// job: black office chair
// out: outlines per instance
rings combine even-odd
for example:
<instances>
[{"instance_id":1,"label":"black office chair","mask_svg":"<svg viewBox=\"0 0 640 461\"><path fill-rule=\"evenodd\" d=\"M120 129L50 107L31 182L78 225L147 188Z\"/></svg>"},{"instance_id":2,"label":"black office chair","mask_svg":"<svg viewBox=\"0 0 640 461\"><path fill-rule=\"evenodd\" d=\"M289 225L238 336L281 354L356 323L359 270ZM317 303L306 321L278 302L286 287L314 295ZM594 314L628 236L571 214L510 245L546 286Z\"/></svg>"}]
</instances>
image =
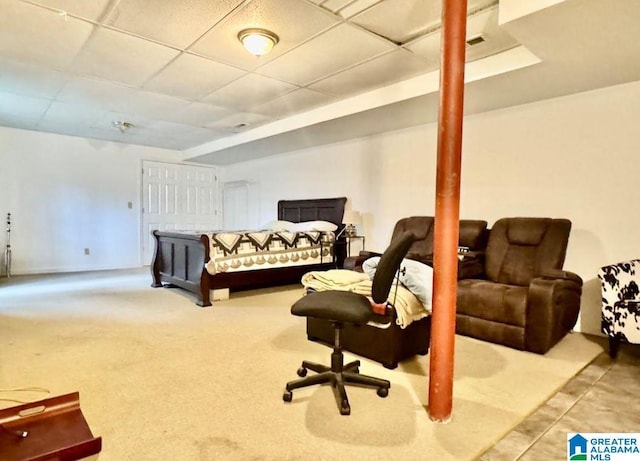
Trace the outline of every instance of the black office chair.
<instances>
[{"instance_id":1,"label":"black office chair","mask_svg":"<svg viewBox=\"0 0 640 461\"><path fill-rule=\"evenodd\" d=\"M285 402L291 402L293 389L329 382L331 383L342 415L350 415L350 407L345 388L345 383L351 383L378 388L377 393L380 397L386 397L391 383L387 380L359 374L359 360L343 365L343 355L340 339L340 331L345 323L363 325L375 318L381 318L373 312L369 298L353 292L333 290L309 293L294 304L290 310L293 315L319 318L331 321L335 330L334 343L330 367L313 362L303 361L297 373L301 378L287 383L283 398ZM412 233L406 232L393 241L380 258L372 283L372 297L375 302L381 304L387 301L394 279L402 261L415 238ZM313 370L319 374L306 377L307 369Z\"/></svg>"}]
</instances>

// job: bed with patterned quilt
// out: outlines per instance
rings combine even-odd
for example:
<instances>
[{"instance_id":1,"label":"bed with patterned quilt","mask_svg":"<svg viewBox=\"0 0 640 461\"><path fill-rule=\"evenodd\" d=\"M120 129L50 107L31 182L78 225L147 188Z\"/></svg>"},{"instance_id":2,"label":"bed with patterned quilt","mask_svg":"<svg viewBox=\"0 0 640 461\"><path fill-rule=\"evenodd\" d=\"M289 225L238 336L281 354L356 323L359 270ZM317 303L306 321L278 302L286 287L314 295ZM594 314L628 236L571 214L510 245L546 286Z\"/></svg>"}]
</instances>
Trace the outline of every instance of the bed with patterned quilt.
<instances>
[{"instance_id":1,"label":"bed with patterned quilt","mask_svg":"<svg viewBox=\"0 0 640 461\"><path fill-rule=\"evenodd\" d=\"M345 257L346 247L342 230L345 226L342 222L346 197L334 198L298 200L282 200L278 202L278 220L266 225L265 229L234 231L153 231L155 250L151 265L152 287L180 287L196 295L196 305L211 306L211 290L222 289L236 291L298 283L306 272L341 267Z\"/></svg>"}]
</instances>

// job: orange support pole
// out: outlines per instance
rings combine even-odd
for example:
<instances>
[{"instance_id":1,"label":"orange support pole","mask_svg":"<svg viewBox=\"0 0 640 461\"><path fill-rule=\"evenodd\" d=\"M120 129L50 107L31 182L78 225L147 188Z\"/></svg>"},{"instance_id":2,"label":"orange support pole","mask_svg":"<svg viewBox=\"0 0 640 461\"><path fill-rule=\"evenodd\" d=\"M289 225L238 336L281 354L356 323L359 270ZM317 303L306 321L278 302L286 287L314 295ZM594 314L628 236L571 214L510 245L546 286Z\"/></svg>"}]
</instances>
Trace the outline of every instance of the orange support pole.
<instances>
[{"instance_id":1,"label":"orange support pole","mask_svg":"<svg viewBox=\"0 0 640 461\"><path fill-rule=\"evenodd\" d=\"M450 421L452 406L457 286L459 217L462 130L466 33L467 0L443 0L442 22L439 120L434 243L434 278L430 357L429 398L428 410L430 419L439 422Z\"/></svg>"}]
</instances>

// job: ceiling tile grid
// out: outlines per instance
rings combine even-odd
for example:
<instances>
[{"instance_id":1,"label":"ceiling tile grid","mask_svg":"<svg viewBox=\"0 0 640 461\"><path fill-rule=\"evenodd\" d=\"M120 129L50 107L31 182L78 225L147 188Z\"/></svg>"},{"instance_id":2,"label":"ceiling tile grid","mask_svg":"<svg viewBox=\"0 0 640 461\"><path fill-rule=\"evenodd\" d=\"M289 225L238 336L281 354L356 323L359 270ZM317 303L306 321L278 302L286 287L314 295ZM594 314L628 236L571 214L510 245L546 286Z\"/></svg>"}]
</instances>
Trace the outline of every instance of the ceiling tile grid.
<instances>
[{"instance_id":1,"label":"ceiling tile grid","mask_svg":"<svg viewBox=\"0 0 640 461\"><path fill-rule=\"evenodd\" d=\"M356 94L391 84L396 82L425 72L437 68L437 61L430 67L421 59L409 51L402 49L398 49L331 76L308 86L310 89L342 97Z\"/></svg>"},{"instance_id":2,"label":"ceiling tile grid","mask_svg":"<svg viewBox=\"0 0 640 461\"><path fill-rule=\"evenodd\" d=\"M215 90L244 75L240 69L191 54L183 53L147 82L143 88L167 94L171 94L189 99L200 100Z\"/></svg>"},{"instance_id":3,"label":"ceiling tile grid","mask_svg":"<svg viewBox=\"0 0 640 461\"><path fill-rule=\"evenodd\" d=\"M185 49L233 10L242 4L243 0L151 0L125 0L117 3L107 18L106 23L120 30L125 31L163 43L172 45L179 49Z\"/></svg>"},{"instance_id":4,"label":"ceiling tile grid","mask_svg":"<svg viewBox=\"0 0 640 461\"><path fill-rule=\"evenodd\" d=\"M91 21L97 21L110 11L113 0L36 0L29 3L38 4L65 13L74 15L80 18L87 19Z\"/></svg>"},{"instance_id":5,"label":"ceiling tile grid","mask_svg":"<svg viewBox=\"0 0 640 461\"><path fill-rule=\"evenodd\" d=\"M140 86L164 67L179 54L177 50L136 37L123 34L117 31L103 28L97 30L77 57L73 66L73 71L79 74L92 76L136 86Z\"/></svg>"},{"instance_id":6,"label":"ceiling tile grid","mask_svg":"<svg viewBox=\"0 0 640 461\"><path fill-rule=\"evenodd\" d=\"M303 86L331 74L373 57L395 49L394 45L370 34L348 23L343 23L305 43L281 57L259 68L258 73ZM332 50L328 54L327 50Z\"/></svg>"},{"instance_id":7,"label":"ceiling tile grid","mask_svg":"<svg viewBox=\"0 0 640 461\"><path fill-rule=\"evenodd\" d=\"M439 60L439 39L433 31L439 16L439 0L19 0L0 0L0 125L67 134L183 150L318 107L343 98L388 85L437 68ZM266 28L278 35L279 41L271 53L258 58L248 53L239 42L237 33L246 28ZM516 43L497 27L496 13L490 18L469 19L472 26L487 38L475 54L482 57L498 51L494 42L505 48ZM116 116L135 125L123 134L113 126ZM495 4L497 0L469 0L470 9Z\"/></svg>"},{"instance_id":8,"label":"ceiling tile grid","mask_svg":"<svg viewBox=\"0 0 640 461\"><path fill-rule=\"evenodd\" d=\"M203 101L217 104L237 110L244 110L253 105L262 103L299 88L297 86L261 75L250 73L247 74L206 97Z\"/></svg>"},{"instance_id":9,"label":"ceiling tile grid","mask_svg":"<svg viewBox=\"0 0 640 461\"><path fill-rule=\"evenodd\" d=\"M291 92L270 101L250 108L251 111L277 119L286 117L301 111L310 110L321 105L327 104L334 99L318 92L303 88Z\"/></svg>"}]
</instances>

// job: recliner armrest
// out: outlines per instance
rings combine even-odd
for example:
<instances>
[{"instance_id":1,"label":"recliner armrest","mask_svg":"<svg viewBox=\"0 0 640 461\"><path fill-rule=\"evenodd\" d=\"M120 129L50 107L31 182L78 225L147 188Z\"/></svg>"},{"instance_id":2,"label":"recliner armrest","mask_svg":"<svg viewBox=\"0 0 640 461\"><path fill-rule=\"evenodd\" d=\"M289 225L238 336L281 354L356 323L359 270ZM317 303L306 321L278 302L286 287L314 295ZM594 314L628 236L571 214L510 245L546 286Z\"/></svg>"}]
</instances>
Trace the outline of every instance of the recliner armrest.
<instances>
[{"instance_id":1,"label":"recliner armrest","mask_svg":"<svg viewBox=\"0 0 640 461\"><path fill-rule=\"evenodd\" d=\"M485 251L469 251L471 252L464 253L458 263L458 280L471 278L476 279L484 278L484 267Z\"/></svg>"},{"instance_id":2,"label":"recliner armrest","mask_svg":"<svg viewBox=\"0 0 640 461\"><path fill-rule=\"evenodd\" d=\"M458 279L475 278L484 278L484 263L485 251L470 251L461 255L462 257L458 263ZM433 268L433 254L423 255L409 253L406 257L421 262Z\"/></svg>"},{"instance_id":3,"label":"recliner armrest","mask_svg":"<svg viewBox=\"0 0 640 461\"><path fill-rule=\"evenodd\" d=\"M433 265L433 254L429 254L425 255L417 253L407 253L406 258L420 262L432 267Z\"/></svg>"},{"instance_id":4,"label":"recliner armrest","mask_svg":"<svg viewBox=\"0 0 640 461\"><path fill-rule=\"evenodd\" d=\"M582 290L582 280L576 274L559 277L540 276L532 279L528 290L525 326L525 350L538 353L546 353L561 338L575 326L580 309L580 302ZM548 275L565 275L563 270L551 271Z\"/></svg>"},{"instance_id":5,"label":"recliner armrest","mask_svg":"<svg viewBox=\"0 0 640 461\"><path fill-rule=\"evenodd\" d=\"M583 281L581 277L577 274L569 271L559 270L545 270L540 276L541 278L546 279L561 279L571 281L578 283L582 285Z\"/></svg>"},{"instance_id":6,"label":"recliner armrest","mask_svg":"<svg viewBox=\"0 0 640 461\"><path fill-rule=\"evenodd\" d=\"M363 250L359 252L358 256L354 256L346 258L344 262L344 269L347 269L361 272L362 270L361 268L363 263L365 260L375 256L381 256L381 253L370 251Z\"/></svg>"}]
</instances>

